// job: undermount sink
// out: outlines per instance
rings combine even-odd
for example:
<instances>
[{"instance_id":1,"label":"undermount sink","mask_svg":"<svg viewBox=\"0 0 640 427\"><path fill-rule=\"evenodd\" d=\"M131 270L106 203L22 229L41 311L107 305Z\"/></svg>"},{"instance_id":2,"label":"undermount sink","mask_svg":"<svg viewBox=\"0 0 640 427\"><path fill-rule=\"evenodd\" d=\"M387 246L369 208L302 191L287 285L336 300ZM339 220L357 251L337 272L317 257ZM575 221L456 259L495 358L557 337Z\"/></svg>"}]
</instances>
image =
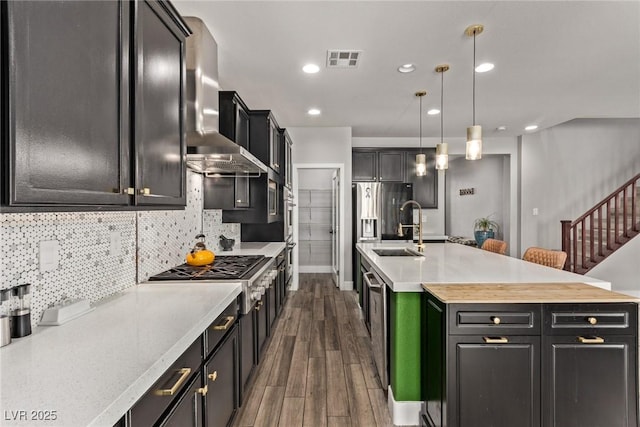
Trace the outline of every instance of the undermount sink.
<instances>
[{"instance_id":1,"label":"undermount sink","mask_svg":"<svg viewBox=\"0 0 640 427\"><path fill-rule=\"evenodd\" d=\"M372 249L377 255L382 256L408 256L412 257L419 256L424 256L424 254L415 250L408 248L388 248L386 249Z\"/></svg>"}]
</instances>

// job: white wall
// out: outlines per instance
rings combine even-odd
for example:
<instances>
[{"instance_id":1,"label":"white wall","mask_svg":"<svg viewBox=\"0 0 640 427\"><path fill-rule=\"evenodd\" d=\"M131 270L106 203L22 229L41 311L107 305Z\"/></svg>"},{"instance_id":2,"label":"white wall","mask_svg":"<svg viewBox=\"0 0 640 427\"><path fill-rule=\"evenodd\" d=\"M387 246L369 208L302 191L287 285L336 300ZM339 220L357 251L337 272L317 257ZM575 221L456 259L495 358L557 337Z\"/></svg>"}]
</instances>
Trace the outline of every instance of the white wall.
<instances>
[{"instance_id":1,"label":"white wall","mask_svg":"<svg viewBox=\"0 0 640 427\"><path fill-rule=\"evenodd\" d=\"M522 152L521 181L522 202L521 209L521 249L531 246L561 248L561 231L560 220L574 220L640 171L640 119L577 119L539 132L522 136L521 148ZM538 208L538 216L533 216L533 208Z\"/></svg>"},{"instance_id":2,"label":"white wall","mask_svg":"<svg viewBox=\"0 0 640 427\"><path fill-rule=\"evenodd\" d=\"M457 236L473 237L474 223L477 218L488 216L499 224L500 228L495 238L509 240L509 205L504 201L509 199L508 185L509 181L509 169L505 170L505 163L509 168L504 155L484 155L480 161L468 161L461 157L450 159L446 189L446 234ZM459 190L468 188L474 188L474 195L460 195Z\"/></svg>"},{"instance_id":3,"label":"white wall","mask_svg":"<svg viewBox=\"0 0 640 427\"><path fill-rule=\"evenodd\" d=\"M624 293L624 291L640 291L640 237L637 236L612 254L602 262L587 273L588 276L611 282L612 284L612 290Z\"/></svg>"},{"instance_id":4,"label":"white wall","mask_svg":"<svg viewBox=\"0 0 640 427\"><path fill-rule=\"evenodd\" d=\"M352 242L351 217L352 213L351 202L351 127L325 127L321 128L305 127L288 127L287 129L293 142L293 165L296 170L296 165L323 164L338 164L343 166L344 178L341 184L343 189L342 208L344 219L343 234L344 238L340 253L342 254L344 279L346 288L351 287L352 269L351 262ZM294 182L294 193L297 188L298 183ZM294 247L294 256L296 252Z\"/></svg>"}]
</instances>

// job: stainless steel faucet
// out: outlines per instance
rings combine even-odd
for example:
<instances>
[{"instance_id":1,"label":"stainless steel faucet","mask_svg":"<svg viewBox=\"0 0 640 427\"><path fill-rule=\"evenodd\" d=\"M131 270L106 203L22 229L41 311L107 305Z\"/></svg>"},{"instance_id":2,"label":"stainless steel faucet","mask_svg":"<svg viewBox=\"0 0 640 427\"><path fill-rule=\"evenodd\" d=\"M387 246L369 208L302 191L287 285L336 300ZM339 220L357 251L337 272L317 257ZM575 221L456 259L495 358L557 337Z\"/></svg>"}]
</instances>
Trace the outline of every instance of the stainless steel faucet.
<instances>
[{"instance_id":1,"label":"stainless steel faucet","mask_svg":"<svg viewBox=\"0 0 640 427\"><path fill-rule=\"evenodd\" d=\"M417 201L413 200L406 200L400 208L401 212L409 204L415 204L418 208L419 212L418 231L418 243L417 247L419 252L423 252L424 248L422 237L422 210L421 205ZM415 224L405 225L400 223L398 229L398 235L402 237L402 231L403 227L415 227Z\"/></svg>"}]
</instances>

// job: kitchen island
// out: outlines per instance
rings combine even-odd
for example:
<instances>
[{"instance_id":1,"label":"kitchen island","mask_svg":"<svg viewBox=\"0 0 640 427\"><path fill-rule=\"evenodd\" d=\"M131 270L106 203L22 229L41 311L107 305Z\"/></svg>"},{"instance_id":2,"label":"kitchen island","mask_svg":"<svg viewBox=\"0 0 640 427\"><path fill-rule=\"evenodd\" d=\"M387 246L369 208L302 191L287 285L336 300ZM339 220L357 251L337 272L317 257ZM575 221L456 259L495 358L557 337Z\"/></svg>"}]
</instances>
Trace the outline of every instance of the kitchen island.
<instances>
[{"instance_id":1,"label":"kitchen island","mask_svg":"<svg viewBox=\"0 0 640 427\"><path fill-rule=\"evenodd\" d=\"M373 250L392 248L415 248L414 244L387 242L359 243L355 246L358 252L356 270L360 271L359 264L367 264L381 279L388 290L387 333L389 356L389 405L394 423L402 425L418 425L422 392L421 377L422 305L423 285L435 285L486 284L503 285L525 283L530 285L556 283L582 283L608 290L612 287L610 283L585 276L550 268L475 248L452 243L427 243L422 256L381 256ZM362 292L362 274L356 276L356 287Z\"/></svg>"}]
</instances>

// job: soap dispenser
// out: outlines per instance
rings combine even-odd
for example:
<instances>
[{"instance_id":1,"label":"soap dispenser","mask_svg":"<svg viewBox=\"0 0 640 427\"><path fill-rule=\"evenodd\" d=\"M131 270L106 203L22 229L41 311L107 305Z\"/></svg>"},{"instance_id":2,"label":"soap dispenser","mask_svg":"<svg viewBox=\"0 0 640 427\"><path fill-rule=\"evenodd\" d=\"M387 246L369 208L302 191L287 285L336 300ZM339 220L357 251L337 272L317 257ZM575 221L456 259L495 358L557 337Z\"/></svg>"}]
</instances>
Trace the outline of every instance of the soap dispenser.
<instances>
[{"instance_id":1,"label":"soap dispenser","mask_svg":"<svg viewBox=\"0 0 640 427\"><path fill-rule=\"evenodd\" d=\"M32 334L31 325L30 289L31 284L25 284L14 287L12 291L15 304L16 302L18 308L11 311L11 336L14 338L20 338Z\"/></svg>"},{"instance_id":2,"label":"soap dispenser","mask_svg":"<svg viewBox=\"0 0 640 427\"><path fill-rule=\"evenodd\" d=\"M0 291L0 347L6 346L11 343L11 335L10 318L8 314L8 308L5 303L9 298L12 289L5 289Z\"/></svg>"}]
</instances>

